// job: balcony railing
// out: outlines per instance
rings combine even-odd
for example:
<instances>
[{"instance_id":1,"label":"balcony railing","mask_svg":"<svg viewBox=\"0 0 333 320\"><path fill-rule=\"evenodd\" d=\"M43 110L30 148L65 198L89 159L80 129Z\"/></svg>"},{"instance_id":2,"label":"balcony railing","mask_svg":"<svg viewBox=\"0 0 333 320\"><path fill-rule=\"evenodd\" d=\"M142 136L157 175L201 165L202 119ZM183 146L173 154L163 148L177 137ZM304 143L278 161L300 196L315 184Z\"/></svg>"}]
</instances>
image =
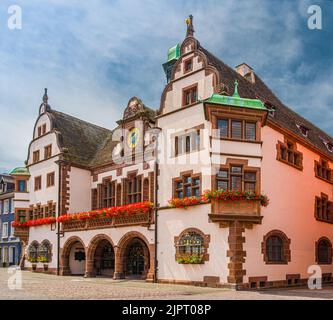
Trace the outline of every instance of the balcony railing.
<instances>
[{"instance_id":1,"label":"balcony railing","mask_svg":"<svg viewBox=\"0 0 333 320\"><path fill-rule=\"evenodd\" d=\"M66 232L71 231L88 230L95 229L108 228L128 226L135 225L142 225L147 226L153 223L153 216L150 210L147 212L139 213L131 215L127 215L99 217L91 219L81 220L71 220L62 222L62 231Z\"/></svg>"}]
</instances>

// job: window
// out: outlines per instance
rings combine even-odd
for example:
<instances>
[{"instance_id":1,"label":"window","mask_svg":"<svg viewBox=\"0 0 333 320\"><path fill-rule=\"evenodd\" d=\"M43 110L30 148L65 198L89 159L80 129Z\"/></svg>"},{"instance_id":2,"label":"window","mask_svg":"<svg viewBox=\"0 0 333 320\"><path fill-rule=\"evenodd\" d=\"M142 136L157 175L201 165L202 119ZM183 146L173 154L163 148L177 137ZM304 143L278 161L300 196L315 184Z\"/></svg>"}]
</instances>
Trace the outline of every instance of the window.
<instances>
[{"instance_id":1,"label":"window","mask_svg":"<svg viewBox=\"0 0 333 320\"><path fill-rule=\"evenodd\" d=\"M286 235L281 231L277 230L274 230L265 235L262 244L262 252L264 256L264 261L268 264L286 264L291 261L290 243L290 239L288 239Z\"/></svg>"},{"instance_id":2,"label":"window","mask_svg":"<svg viewBox=\"0 0 333 320\"><path fill-rule=\"evenodd\" d=\"M323 237L316 242L316 262L319 264L331 264L332 262L332 245L329 239Z\"/></svg>"},{"instance_id":3,"label":"window","mask_svg":"<svg viewBox=\"0 0 333 320\"><path fill-rule=\"evenodd\" d=\"M245 122L245 140L249 140L254 141L256 140L256 124L252 122Z\"/></svg>"},{"instance_id":4,"label":"window","mask_svg":"<svg viewBox=\"0 0 333 320\"><path fill-rule=\"evenodd\" d=\"M39 161L40 159L40 151L38 150L36 151L34 151L33 154L33 163L35 163Z\"/></svg>"},{"instance_id":5,"label":"window","mask_svg":"<svg viewBox=\"0 0 333 320\"><path fill-rule=\"evenodd\" d=\"M141 193L142 187L142 181L141 176L131 176L133 177L129 177L127 181L127 203L131 204L132 203L141 202L141 198L142 192Z\"/></svg>"},{"instance_id":6,"label":"window","mask_svg":"<svg viewBox=\"0 0 333 320\"><path fill-rule=\"evenodd\" d=\"M227 138L229 135L229 121L225 119L218 119L217 122L217 126L219 130L219 136L223 138Z\"/></svg>"},{"instance_id":7,"label":"window","mask_svg":"<svg viewBox=\"0 0 333 320\"><path fill-rule=\"evenodd\" d=\"M3 206L4 204L4 209L3 213L5 214L9 214L10 212L10 201L11 200L7 199L5 201L4 199Z\"/></svg>"},{"instance_id":8,"label":"window","mask_svg":"<svg viewBox=\"0 0 333 320\"><path fill-rule=\"evenodd\" d=\"M199 229L194 228L190 228L183 231L180 235L175 237L175 249L176 253L175 257L178 263L202 263L209 260L208 250L210 239L210 235L203 234ZM186 262L187 258L191 258Z\"/></svg>"},{"instance_id":9,"label":"window","mask_svg":"<svg viewBox=\"0 0 333 320\"><path fill-rule=\"evenodd\" d=\"M266 250L267 258L269 262L283 262L283 240L278 236L271 236L267 239Z\"/></svg>"},{"instance_id":10,"label":"window","mask_svg":"<svg viewBox=\"0 0 333 320\"><path fill-rule=\"evenodd\" d=\"M49 241L48 240L44 240L38 247L37 252L37 256L39 261L46 263L49 263L51 259L51 245Z\"/></svg>"},{"instance_id":11,"label":"window","mask_svg":"<svg viewBox=\"0 0 333 320\"><path fill-rule=\"evenodd\" d=\"M322 221L326 222L333 223L333 202L329 201L328 200L328 196L322 193L320 197L316 196L315 201L315 215L316 219Z\"/></svg>"},{"instance_id":12,"label":"window","mask_svg":"<svg viewBox=\"0 0 333 320\"><path fill-rule=\"evenodd\" d=\"M37 176L39 177L35 177L34 182L34 190L36 191L41 190L42 180L41 176Z\"/></svg>"},{"instance_id":13,"label":"window","mask_svg":"<svg viewBox=\"0 0 333 320\"><path fill-rule=\"evenodd\" d=\"M315 161L315 176L322 179L327 181L328 182L333 183L332 169L329 168L328 162L322 159L319 160L321 161Z\"/></svg>"},{"instance_id":14,"label":"window","mask_svg":"<svg viewBox=\"0 0 333 320\"><path fill-rule=\"evenodd\" d=\"M9 249L9 263L11 264L15 264L16 252L16 248L12 246Z\"/></svg>"},{"instance_id":15,"label":"window","mask_svg":"<svg viewBox=\"0 0 333 320\"><path fill-rule=\"evenodd\" d=\"M242 139L242 121L231 120L231 138L234 139Z\"/></svg>"},{"instance_id":16,"label":"window","mask_svg":"<svg viewBox=\"0 0 333 320\"><path fill-rule=\"evenodd\" d=\"M197 130L185 135L176 136L175 139L175 156L181 155L183 154L192 152L197 151L200 149L200 130Z\"/></svg>"},{"instance_id":17,"label":"window","mask_svg":"<svg viewBox=\"0 0 333 320\"><path fill-rule=\"evenodd\" d=\"M201 175L199 174L193 175L190 173L186 174L181 174L181 177L179 178L174 179L174 197L177 198L194 197L198 197L200 196L201 184Z\"/></svg>"},{"instance_id":18,"label":"window","mask_svg":"<svg viewBox=\"0 0 333 320\"><path fill-rule=\"evenodd\" d=\"M186 73L192 71L193 67L193 62L192 58L188 59L184 62L184 73Z\"/></svg>"},{"instance_id":19,"label":"window","mask_svg":"<svg viewBox=\"0 0 333 320\"><path fill-rule=\"evenodd\" d=\"M47 187L50 187L55 185L55 173L53 172L49 173L47 175Z\"/></svg>"},{"instance_id":20,"label":"window","mask_svg":"<svg viewBox=\"0 0 333 320\"><path fill-rule=\"evenodd\" d=\"M102 204L103 208L106 208L115 206L116 191L115 189L116 183L115 181L111 182L112 181L107 181L103 186L103 199Z\"/></svg>"},{"instance_id":21,"label":"window","mask_svg":"<svg viewBox=\"0 0 333 320\"><path fill-rule=\"evenodd\" d=\"M18 180L17 184L18 186L18 192L26 192L26 181L24 180Z\"/></svg>"},{"instance_id":22,"label":"window","mask_svg":"<svg viewBox=\"0 0 333 320\"><path fill-rule=\"evenodd\" d=\"M197 91L197 85L191 87L187 89L184 89L183 92L183 106L185 106L196 102L198 98Z\"/></svg>"},{"instance_id":23,"label":"window","mask_svg":"<svg viewBox=\"0 0 333 320\"><path fill-rule=\"evenodd\" d=\"M44 135L46 132L46 124L43 124L42 127L42 134Z\"/></svg>"},{"instance_id":24,"label":"window","mask_svg":"<svg viewBox=\"0 0 333 320\"><path fill-rule=\"evenodd\" d=\"M52 155L52 145L47 145L49 146L44 147L44 159L49 159Z\"/></svg>"},{"instance_id":25,"label":"window","mask_svg":"<svg viewBox=\"0 0 333 320\"><path fill-rule=\"evenodd\" d=\"M27 220L26 215L26 211L24 210L18 210L17 216L17 220L21 223L26 222Z\"/></svg>"},{"instance_id":26,"label":"window","mask_svg":"<svg viewBox=\"0 0 333 320\"><path fill-rule=\"evenodd\" d=\"M38 136L39 138L42 134L42 128L40 125L38 128Z\"/></svg>"},{"instance_id":27,"label":"window","mask_svg":"<svg viewBox=\"0 0 333 320\"><path fill-rule=\"evenodd\" d=\"M9 229L8 231L9 227L8 222L3 222L2 229L2 238L8 238L8 233Z\"/></svg>"},{"instance_id":28,"label":"window","mask_svg":"<svg viewBox=\"0 0 333 320\"><path fill-rule=\"evenodd\" d=\"M27 255L28 261L33 263L37 262L38 256L38 250L39 244L35 241L33 242L32 242L28 248L27 253Z\"/></svg>"},{"instance_id":29,"label":"window","mask_svg":"<svg viewBox=\"0 0 333 320\"><path fill-rule=\"evenodd\" d=\"M181 237L176 245L176 249L177 253L183 254L187 254L192 255L192 254L201 255L204 253L204 241L203 236L195 232L189 232L187 233L186 233Z\"/></svg>"},{"instance_id":30,"label":"window","mask_svg":"<svg viewBox=\"0 0 333 320\"><path fill-rule=\"evenodd\" d=\"M252 122L243 120L221 119L217 119L217 127L219 134L219 138L225 138L237 140L256 141L257 139L256 129L257 125L256 122Z\"/></svg>"},{"instance_id":31,"label":"window","mask_svg":"<svg viewBox=\"0 0 333 320\"><path fill-rule=\"evenodd\" d=\"M277 144L277 160L278 160L285 163L295 167L296 168L301 170L303 169L302 162L303 157L302 153L296 150L296 143L288 140L284 143L283 143L279 141Z\"/></svg>"},{"instance_id":32,"label":"window","mask_svg":"<svg viewBox=\"0 0 333 320\"><path fill-rule=\"evenodd\" d=\"M296 124L296 125L300 132L304 137L307 137L308 135L309 130L306 126L298 124Z\"/></svg>"},{"instance_id":33,"label":"window","mask_svg":"<svg viewBox=\"0 0 333 320\"><path fill-rule=\"evenodd\" d=\"M232 165L228 168L222 168L217 172L216 177L216 189L230 190L249 191L255 193L257 185L257 171L250 171L249 169L245 169L240 165Z\"/></svg>"}]
</instances>

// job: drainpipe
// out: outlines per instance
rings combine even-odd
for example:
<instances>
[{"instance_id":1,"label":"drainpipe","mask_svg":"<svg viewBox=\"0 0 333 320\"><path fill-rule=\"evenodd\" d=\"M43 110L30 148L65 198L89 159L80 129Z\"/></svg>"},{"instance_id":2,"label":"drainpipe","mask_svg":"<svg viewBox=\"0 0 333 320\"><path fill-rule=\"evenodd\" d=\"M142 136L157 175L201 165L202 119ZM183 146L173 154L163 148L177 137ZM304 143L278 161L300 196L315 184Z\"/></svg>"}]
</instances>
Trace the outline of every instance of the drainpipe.
<instances>
[{"instance_id":1,"label":"drainpipe","mask_svg":"<svg viewBox=\"0 0 333 320\"><path fill-rule=\"evenodd\" d=\"M155 224L154 233L155 244L154 257L154 283L157 283L157 270L158 272L157 264L158 262L157 257L158 249L157 251L158 243L158 137L155 137L156 141L155 155L154 174L154 188L155 186L154 195L154 220Z\"/></svg>"},{"instance_id":2,"label":"drainpipe","mask_svg":"<svg viewBox=\"0 0 333 320\"><path fill-rule=\"evenodd\" d=\"M157 176L158 172L158 164L156 160L155 159L154 174L155 181L154 183L155 187L154 202L154 220L155 224L154 233L155 244L154 260L154 282L157 283L157 255L158 249L157 251L158 237L158 222L157 224L158 218L158 211L157 207L158 201L157 202L158 190L158 180Z\"/></svg>"},{"instance_id":3,"label":"drainpipe","mask_svg":"<svg viewBox=\"0 0 333 320\"><path fill-rule=\"evenodd\" d=\"M57 274L59 277L60 273L60 222L58 221L56 222L57 238ZM57 217L61 216L60 215L61 205L61 167L61 161L59 161L58 164L59 168L58 183L58 208Z\"/></svg>"}]
</instances>

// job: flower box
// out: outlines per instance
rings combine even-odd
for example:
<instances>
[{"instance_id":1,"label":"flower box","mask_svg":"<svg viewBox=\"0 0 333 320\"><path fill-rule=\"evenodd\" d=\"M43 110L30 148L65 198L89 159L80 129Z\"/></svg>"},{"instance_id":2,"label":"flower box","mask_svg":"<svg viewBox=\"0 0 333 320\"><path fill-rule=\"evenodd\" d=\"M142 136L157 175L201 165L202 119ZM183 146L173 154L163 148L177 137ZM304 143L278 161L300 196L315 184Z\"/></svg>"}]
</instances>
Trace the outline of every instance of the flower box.
<instances>
[{"instance_id":1,"label":"flower box","mask_svg":"<svg viewBox=\"0 0 333 320\"><path fill-rule=\"evenodd\" d=\"M215 200L215 199L211 201L212 207L212 214L239 215L260 216L260 204L259 200L250 200L252 201L246 200L225 201Z\"/></svg>"},{"instance_id":2,"label":"flower box","mask_svg":"<svg viewBox=\"0 0 333 320\"><path fill-rule=\"evenodd\" d=\"M176 261L180 264L202 264L204 263L204 259L203 255L193 254L177 254L176 257Z\"/></svg>"}]
</instances>

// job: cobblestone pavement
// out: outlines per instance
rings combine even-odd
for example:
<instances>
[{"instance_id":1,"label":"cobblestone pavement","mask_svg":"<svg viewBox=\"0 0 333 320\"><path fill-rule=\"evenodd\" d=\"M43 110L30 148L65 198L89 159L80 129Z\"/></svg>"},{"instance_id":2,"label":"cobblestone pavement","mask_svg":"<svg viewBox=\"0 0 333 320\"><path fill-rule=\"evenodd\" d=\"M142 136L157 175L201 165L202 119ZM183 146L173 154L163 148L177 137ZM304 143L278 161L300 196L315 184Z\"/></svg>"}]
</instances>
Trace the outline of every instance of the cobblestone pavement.
<instances>
[{"instance_id":1,"label":"cobblestone pavement","mask_svg":"<svg viewBox=\"0 0 333 320\"><path fill-rule=\"evenodd\" d=\"M254 291L235 291L227 289L205 288L190 286L158 284L152 284L137 280L115 280L104 278L89 278L66 276L66 277L21 271L22 285L22 289L14 288L13 284L10 280L13 275L9 273L7 269L0 268L0 300L19 299L122 299L126 300L135 299L176 299L211 300L259 299L333 299L333 286L325 287L321 290L309 290L304 288L292 289L267 290L258 292Z\"/></svg>"}]
</instances>

